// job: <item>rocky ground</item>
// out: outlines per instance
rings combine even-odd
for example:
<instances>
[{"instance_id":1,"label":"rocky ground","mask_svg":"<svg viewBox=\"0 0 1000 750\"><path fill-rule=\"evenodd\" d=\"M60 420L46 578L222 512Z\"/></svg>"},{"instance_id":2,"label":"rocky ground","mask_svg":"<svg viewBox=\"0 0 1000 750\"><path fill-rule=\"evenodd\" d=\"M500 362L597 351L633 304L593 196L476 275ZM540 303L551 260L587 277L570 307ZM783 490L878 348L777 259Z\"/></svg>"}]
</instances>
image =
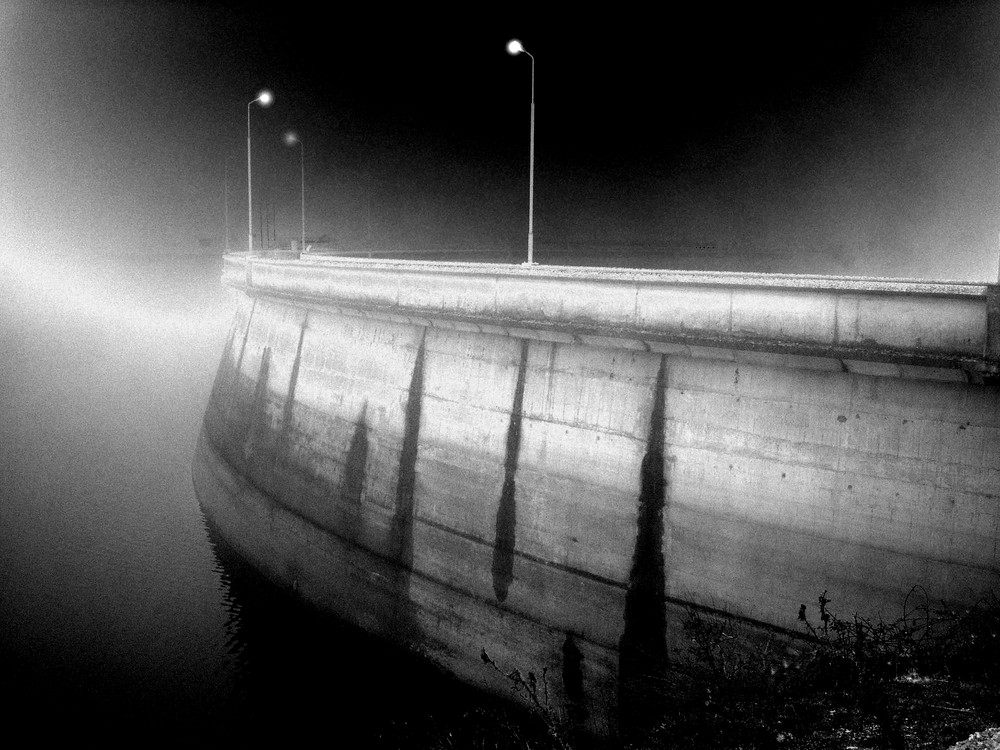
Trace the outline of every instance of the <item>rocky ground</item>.
<instances>
[{"instance_id":1,"label":"rocky ground","mask_svg":"<svg viewBox=\"0 0 1000 750\"><path fill-rule=\"evenodd\" d=\"M807 750L880 750L1000 750L1000 692L994 687L939 678L908 677L899 679L885 689L886 701L865 706L852 695L836 694L815 697L823 706L814 723L798 736L779 737L779 747Z\"/></svg>"},{"instance_id":2,"label":"rocky ground","mask_svg":"<svg viewBox=\"0 0 1000 750\"><path fill-rule=\"evenodd\" d=\"M966 740L952 746L949 750L997 750L1000 746L1000 727L996 727L975 733Z\"/></svg>"}]
</instances>

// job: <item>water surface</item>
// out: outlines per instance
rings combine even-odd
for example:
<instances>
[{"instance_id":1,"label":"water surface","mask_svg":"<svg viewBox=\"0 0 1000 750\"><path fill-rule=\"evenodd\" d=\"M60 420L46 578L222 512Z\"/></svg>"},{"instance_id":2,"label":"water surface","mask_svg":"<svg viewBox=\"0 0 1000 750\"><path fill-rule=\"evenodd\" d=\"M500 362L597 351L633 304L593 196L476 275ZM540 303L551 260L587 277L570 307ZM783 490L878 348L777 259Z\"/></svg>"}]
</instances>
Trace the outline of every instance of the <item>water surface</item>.
<instances>
[{"instance_id":1,"label":"water surface","mask_svg":"<svg viewBox=\"0 0 1000 750\"><path fill-rule=\"evenodd\" d=\"M386 746L414 746L418 735L432 736L449 710L457 718L476 709L432 669L333 620L308 611L270 587L233 556L204 520L192 487L191 464L202 417L230 323L231 301L219 281L219 258L76 262L67 257L31 261L0 252L0 697L5 717L37 734L164 732L250 737L321 733L349 747L360 738Z\"/></svg>"}]
</instances>

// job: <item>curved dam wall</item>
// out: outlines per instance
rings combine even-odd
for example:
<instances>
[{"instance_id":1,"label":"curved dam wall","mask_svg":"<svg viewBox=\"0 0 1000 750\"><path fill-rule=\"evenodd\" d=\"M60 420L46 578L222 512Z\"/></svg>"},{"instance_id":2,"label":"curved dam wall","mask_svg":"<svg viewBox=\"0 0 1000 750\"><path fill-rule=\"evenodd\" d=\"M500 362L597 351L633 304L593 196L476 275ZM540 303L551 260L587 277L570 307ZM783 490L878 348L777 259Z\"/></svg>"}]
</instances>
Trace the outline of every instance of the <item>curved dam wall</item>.
<instances>
[{"instance_id":1,"label":"curved dam wall","mask_svg":"<svg viewBox=\"0 0 1000 750\"><path fill-rule=\"evenodd\" d=\"M484 647L503 669L546 670L554 700L595 732L613 732L643 674L683 645L682 619L688 606L738 617L765 627L800 633L798 609L827 591L836 612L895 619L914 585L955 607L976 602L1000 580L1000 308L996 286L814 277L663 272L347 259L278 260L231 255L223 277L240 299L208 408L193 471L205 513L237 548L280 583L369 629L404 641L469 681L506 693L510 686L479 660Z\"/></svg>"}]
</instances>

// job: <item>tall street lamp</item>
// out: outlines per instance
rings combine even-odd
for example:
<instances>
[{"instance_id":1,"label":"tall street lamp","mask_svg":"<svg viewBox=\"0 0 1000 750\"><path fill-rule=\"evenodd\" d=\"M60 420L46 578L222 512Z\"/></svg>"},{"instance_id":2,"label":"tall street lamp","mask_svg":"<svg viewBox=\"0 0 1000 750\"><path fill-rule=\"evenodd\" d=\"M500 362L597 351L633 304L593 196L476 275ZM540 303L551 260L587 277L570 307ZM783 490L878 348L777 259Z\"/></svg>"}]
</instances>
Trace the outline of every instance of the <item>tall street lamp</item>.
<instances>
[{"instance_id":1,"label":"tall street lamp","mask_svg":"<svg viewBox=\"0 0 1000 750\"><path fill-rule=\"evenodd\" d=\"M534 93L535 84L534 57L527 51L519 40L513 39L508 42L506 47L508 54L515 56L521 53L527 54L532 63L531 84L530 129L529 164L529 213L528 236L528 264L533 264L533 200L534 146L535 110Z\"/></svg>"},{"instance_id":2,"label":"tall street lamp","mask_svg":"<svg viewBox=\"0 0 1000 750\"><path fill-rule=\"evenodd\" d=\"M247 108L247 162L248 184L248 259L252 255L253 247L252 210L251 163L251 141L250 118L250 108L252 104L259 103L261 107L268 107L273 103L274 97L270 90L265 89L260 91L257 97L248 103Z\"/></svg>"},{"instance_id":3,"label":"tall street lamp","mask_svg":"<svg viewBox=\"0 0 1000 750\"><path fill-rule=\"evenodd\" d=\"M228 171L229 162L232 156L226 155L224 162L224 210L225 232L225 253L231 252L230 232L229 211Z\"/></svg>"},{"instance_id":4,"label":"tall street lamp","mask_svg":"<svg viewBox=\"0 0 1000 750\"><path fill-rule=\"evenodd\" d=\"M229 236L228 199L228 156L224 163L224 241L224 246L225 252L229 253Z\"/></svg>"},{"instance_id":5,"label":"tall street lamp","mask_svg":"<svg viewBox=\"0 0 1000 750\"><path fill-rule=\"evenodd\" d=\"M300 165L301 187L301 241L300 252L305 252L305 214L304 191L304 147L303 143L297 134L292 131L287 131L284 136L285 144L291 146L297 143L300 147Z\"/></svg>"}]
</instances>

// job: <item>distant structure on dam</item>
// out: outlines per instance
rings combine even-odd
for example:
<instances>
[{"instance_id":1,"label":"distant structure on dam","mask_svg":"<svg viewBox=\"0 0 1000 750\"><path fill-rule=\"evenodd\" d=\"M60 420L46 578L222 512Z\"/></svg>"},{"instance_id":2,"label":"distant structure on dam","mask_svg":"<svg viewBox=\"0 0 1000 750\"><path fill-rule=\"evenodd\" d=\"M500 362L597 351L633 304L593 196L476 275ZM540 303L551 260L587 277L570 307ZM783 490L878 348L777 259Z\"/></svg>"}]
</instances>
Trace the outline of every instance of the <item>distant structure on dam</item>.
<instances>
[{"instance_id":1,"label":"distant structure on dam","mask_svg":"<svg viewBox=\"0 0 1000 750\"><path fill-rule=\"evenodd\" d=\"M227 255L222 278L238 294L237 310L213 388L194 465L194 481L203 510L227 540L274 580L365 628L404 642L469 682L507 693L508 685L479 660L483 648L504 669L547 670L552 697L595 732L615 732L620 697L645 666L669 660L682 641L681 623L688 608L736 617L764 628L801 632L796 614L825 590L837 612L896 619L912 586L922 586L933 601L967 606L997 587L1000 572L1000 290L996 285L794 276L337 258L281 259Z\"/></svg>"}]
</instances>

